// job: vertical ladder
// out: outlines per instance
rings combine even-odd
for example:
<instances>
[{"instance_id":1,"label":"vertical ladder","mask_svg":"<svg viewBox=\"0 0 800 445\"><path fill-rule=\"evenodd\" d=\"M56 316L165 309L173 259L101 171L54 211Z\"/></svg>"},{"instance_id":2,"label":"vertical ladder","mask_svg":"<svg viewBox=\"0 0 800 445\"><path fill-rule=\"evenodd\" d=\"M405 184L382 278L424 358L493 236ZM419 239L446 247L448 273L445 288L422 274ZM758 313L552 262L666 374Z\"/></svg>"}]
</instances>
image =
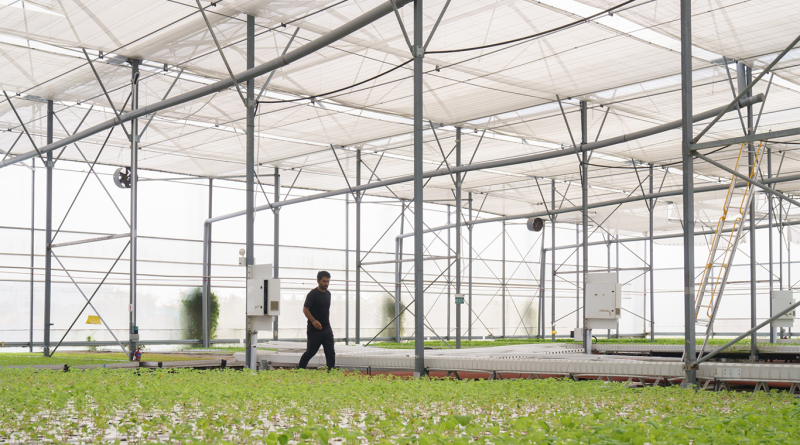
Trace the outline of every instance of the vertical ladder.
<instances>
[{"instance_id":1,"label":"vertical ladder","mask_svg":"<svg viewBox=\"0 0 800 445\"><path fill-rule=\"evenodd\" d=\"M699 352L699 358L703 355L710 336L713 332L713 326L738 245L754 194L753 186L749 183L742 189L736 187L737 176L732 175L727 194L723 205L722 214L718 222L698 289L695 302L695 318L697 326L706 326L705 340ZM754 165L748 175L754 180L762 159L761 154L762 143L761 142L755 154ZM741 145L734 170L738 170L745 144ZM712 272L715 267L719 268L716 277L712 277ZM729 213L732 202L735 213Z\"/></svg>"}]
</instances>

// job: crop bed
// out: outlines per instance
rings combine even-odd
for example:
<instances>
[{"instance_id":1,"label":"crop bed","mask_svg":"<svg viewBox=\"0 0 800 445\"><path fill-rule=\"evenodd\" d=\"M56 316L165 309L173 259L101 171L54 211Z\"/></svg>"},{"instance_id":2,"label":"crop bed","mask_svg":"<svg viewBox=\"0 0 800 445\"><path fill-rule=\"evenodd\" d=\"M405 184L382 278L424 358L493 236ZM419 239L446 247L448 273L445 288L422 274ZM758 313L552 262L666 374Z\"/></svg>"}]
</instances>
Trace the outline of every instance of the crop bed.
<instances>
[{"instance_id":1,"label":"crop bed","mask_svg":"<svg viewBox=\"0 0 800 445\"><path fill-rule=\"evenodd\" d=\"M311 443L484 444L523 443L795 443L800 435L800 401L785 393L746 393L697 391L675 387L630 389L619 383L538 380L466 381L433 379L404 379L388 376L369 377L356 373L308 371L273 371L269 372L168 370L139 371L102 369L66 373L25 369L0 369L0 443L223 443L257 443L278 444Z\"/></svg>"},{"instance_id":2,"label":"crop bed","mask_svg":"<svg viewBox=\"0 0 800 445\"><path fill-rule=\"evenodd\" d=\"M506 346L533 344L550 344L555 342L549 339L507 339L500 338L492 340L461 340L461 348L472 348ZM679 338L657 339L653 342L646 338L594 338L593 344L634 345L685 345L684 340ZM406 341L401 343L391 342L376 342L371 346L393 349L414 349L415 341ZM425 347L444 349L448 349L455 346L455 340L447 341L433 340L424 342ZM716 338L708 340L710 346L721 346L729 342L729 338ZM795 341L784 343L775 343L759 342L758 345L775 345L779 346L792 345L800 345L800 338ZM573 344L580 347L583 343L567 338L557 338L555 343ZM736 345L750 345L750 339L744 339ZM696 341L699 346L705 339L701 338Z\"/></svg>"},{"instance_id":3,"label":"crop bed","mask_svg":"<svg viewBox=\"0 0 800 445\"><path fill-rule=\"evenodd\" d=\"M129 362L128 357L123 353L99 353L95 352L87 353L78 353L70 352L68 353L60 353L52 357L45 357L40 354L28 353L0 353L0 367L5 366L24 366L37 365L66 364L70 366L90 365ZM142 358L143 361L175 361L198 360L197 356L170 354L149 353L145 352Z\"/></svg>"}]
</instances>

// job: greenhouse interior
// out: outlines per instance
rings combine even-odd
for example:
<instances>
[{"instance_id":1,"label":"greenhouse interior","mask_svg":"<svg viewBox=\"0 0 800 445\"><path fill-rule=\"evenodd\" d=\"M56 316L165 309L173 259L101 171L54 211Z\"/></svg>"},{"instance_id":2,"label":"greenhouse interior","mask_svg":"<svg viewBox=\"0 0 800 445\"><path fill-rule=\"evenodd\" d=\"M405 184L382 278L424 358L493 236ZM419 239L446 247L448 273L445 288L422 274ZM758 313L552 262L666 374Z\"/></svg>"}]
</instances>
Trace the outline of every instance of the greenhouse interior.
<instances>
[{"instance_id":1,"label":"greenhouse interior","mask_svg":"<svg viewBox=\"0 0 800 445\"><path fill-rule=\"evenodd\" d=\"M800 269L791 255L800 238L800 75L800 8L791 0L223 0L115 1L103 0L0 0L0 204L0 444L35 443L640 443L793 443L800 434L800 339L793 334Z\"/></svg>"}]
</instances>

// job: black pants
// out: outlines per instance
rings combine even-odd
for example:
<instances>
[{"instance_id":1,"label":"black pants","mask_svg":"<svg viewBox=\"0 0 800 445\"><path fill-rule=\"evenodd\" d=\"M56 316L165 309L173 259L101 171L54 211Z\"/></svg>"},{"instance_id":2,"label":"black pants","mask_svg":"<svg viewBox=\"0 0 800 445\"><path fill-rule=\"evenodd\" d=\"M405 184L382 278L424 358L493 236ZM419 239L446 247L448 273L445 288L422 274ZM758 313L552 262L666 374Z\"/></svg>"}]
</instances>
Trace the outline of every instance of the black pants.
<instances>
[{"instance_id":1,"label":"black pants","mask_svg":"<svg viewBox=\"0 0 800 445\"><path fill-rule=\"evenodd\" d=\"M323 347L328 369L334 368L335 364L334 337L331 327L329 325L321 330L311 327L307 327L307 336L308 342L306 351L302 356L297 368L306 368L307 365L311 358L315 356L321 346Z\"/></svg>"}]
</instances>

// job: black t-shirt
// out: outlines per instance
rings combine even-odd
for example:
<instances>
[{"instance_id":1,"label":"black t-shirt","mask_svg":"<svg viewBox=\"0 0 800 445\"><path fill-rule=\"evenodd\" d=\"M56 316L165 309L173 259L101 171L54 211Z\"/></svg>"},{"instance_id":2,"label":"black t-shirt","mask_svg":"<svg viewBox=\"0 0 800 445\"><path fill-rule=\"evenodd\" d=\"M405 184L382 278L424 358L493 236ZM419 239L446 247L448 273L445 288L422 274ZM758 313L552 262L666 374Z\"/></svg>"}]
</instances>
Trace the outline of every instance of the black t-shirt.
<instances>
[{"instance_id":1,"label":"black t-shirt","mask_svg":"<svg viewBox=\"0 0 800 445\"><path fill-rule=\"evenodd\" d=\"M323 328L330 327L329 316L331 300L331 294L329 291L321 292L318 288L314 288L307 295L304 306L308 308L312 316L315 320L319 321ZM313 328L311 321L307 322L308 327Z\"/></svg>"}]
</instances>

